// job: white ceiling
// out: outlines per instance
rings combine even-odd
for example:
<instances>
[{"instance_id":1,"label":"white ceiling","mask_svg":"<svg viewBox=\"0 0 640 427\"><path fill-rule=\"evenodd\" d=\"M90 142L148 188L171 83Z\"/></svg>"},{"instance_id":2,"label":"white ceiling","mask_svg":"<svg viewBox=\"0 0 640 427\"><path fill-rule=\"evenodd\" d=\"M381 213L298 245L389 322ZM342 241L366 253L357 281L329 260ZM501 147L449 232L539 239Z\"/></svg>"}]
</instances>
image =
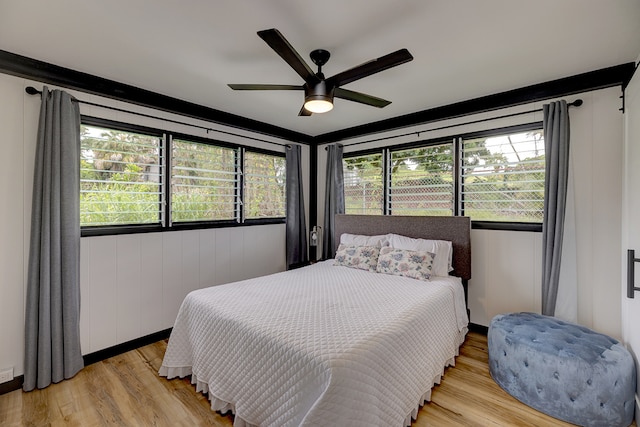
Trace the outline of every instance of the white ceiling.
<instances>
[{"instance_id":1,"label":"white ceiling","mask_svg":"<svg viewBox=\"0 0 640 427\"><path fill-rule=\"evenodd\" d=\"M640 0L273 0L38 0L0 0L0 49L311 135L316 135L465 100L634 61L640 54ZM303 84L301 79L255 32L276 27L306 60L311 50L321 48L331 51L331 59L323 69L327 77L401 48L408 48L415 60L352 83L344 87L390 100L393 104L381 109L338 99L332 112L305 117L296 116L303 102L303 92L235 92L226 83Z\"/></svg>"}]
</instances>

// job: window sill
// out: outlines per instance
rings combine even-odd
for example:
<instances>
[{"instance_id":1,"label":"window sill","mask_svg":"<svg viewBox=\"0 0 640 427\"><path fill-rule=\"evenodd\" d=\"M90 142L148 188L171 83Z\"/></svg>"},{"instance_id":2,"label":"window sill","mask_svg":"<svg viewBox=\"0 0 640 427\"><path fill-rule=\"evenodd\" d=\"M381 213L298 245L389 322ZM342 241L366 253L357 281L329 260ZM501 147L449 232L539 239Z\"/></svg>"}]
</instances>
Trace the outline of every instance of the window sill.
<instances>
[{"instance_id":1,"label":"window sill","mask_svg":"<svg viewBox=\"0 0 640 427\"><path fill-rule=\"evenodd\" d=\"M265 218L263 219L258 219L246 220L243 224L232 220L226 221L194 222L174 223L172 227L163 227L159 224L147 225L102 226L90 227L85 227L81 228L81 237L87 237L132 234L159 232L166 232L218 228L227 228L253 226L276 224L286 224L286 218Z\"/></svg>"},{"instance_id":2,"label":"window sill","mask_svg":"<svg viewBox=\"0 0 640 427\"><path fill-rule=\"evenodd\" d=\"M481 221L472 221L471 225L472 229L491 230L517 231L532 232L542 232L542 223L529 223L515 222Z\"/></svg>"}]
</instances>

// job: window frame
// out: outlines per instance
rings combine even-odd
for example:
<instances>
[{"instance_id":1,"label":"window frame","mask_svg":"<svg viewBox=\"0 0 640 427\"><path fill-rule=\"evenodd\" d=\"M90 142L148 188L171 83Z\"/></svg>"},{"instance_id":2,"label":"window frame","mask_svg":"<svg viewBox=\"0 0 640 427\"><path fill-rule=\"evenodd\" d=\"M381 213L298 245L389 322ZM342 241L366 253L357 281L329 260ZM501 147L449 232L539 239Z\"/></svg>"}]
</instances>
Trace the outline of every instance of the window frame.
<instances>
[{"instance_id":1,"label":"window frame","mask_svg":"<svg viewBox=\"0 0 640 427\"><path fill-rule=\"evenodd\" d=\"M461 196L462 186L462 146L465 139L483 138L543 129L543 122L532 122L523 124L503 127L486 130L455 134L436 138L397 144L381 147L343 153L343 158L359 157L375 153L382 153L384 164L387 165L391 157L391 152L396 151L434 146L450 143L453 143L453 165L454 197L453 216L460 216L464 214L464 201ZM523 222L487 221L473 220L471 220L472 229L542 232L542 223ZM388 183L391 177L387 166L383 172L384 193L383 198L383 215L389 215L389 204Z\"/></svg>"},{"instance_id":2,"label":"window frame","mask_svg":"<svg viewBox=\"0 0 640 427\"><path fill-rule=\"evenodd\" d=\"M414 142L407 144L401 144L389 149L385 154L387 157L386 163L390 166L392 158L392 152L402 151L414 149L434 147L448 144L452 144L452 173L453 177L452 188L452 196L453 200L452 207L452 216L456 215L457 209L458 185L457 162L458 153L455 138L451 138L447 137L428 140L420 142ZM393 210L390 187L393 178L392 173L387 166L385 179L388 183L385 196L385 214L392 215Z\"/></svg>"},{"instance_id":3,"label":"window frame","mask_svg":"<svg viewBox=\"0 0 640 427\"><path fill-rule=\"evenodd\" d=\"M240 223L239 219L241 218L240 214L236 212L233 219L213 220L202 220L173 222L172 217L173 213L171 209L171 204L173 195L170 189L168 189L166 214L167 218L168 229L179 230L187 230L205 228L214 228L234 226ZM179 140L240 151L243 146L222 141L176 132L170 132L169 137L170 141L169 145L173 150L173 140ZM169 188L171 185L171 176L173 156L167 156L169 164L166 168L167 181ZM236 183L235 195L237 199L235 206L242 205L242 194L238 194L238 183ZM241 157L236 163L236 175L239 175L238 164L242 169Z\"/></svg>"},{"instance_id":4,"label":"window frame","mask_svg":"<svg viewBox=\"0 0 640 427\"><path fill-rule=\"evenodd\" d=\"M244 219L244 173L244 150L285 158L285 153L261 148L253 147L221 140L202 137L180 132L176 132L166 129L151 127L106 119L81 114L81 125L93 126L120 131L144 134L161 137L160 157L162 162L161 187L162 196L159 202L161 219L158 224L140 224L85 226L81 226L81 237L174 231L248 226L286 223L286 216L267 218ZM172 198L171 183L172 161L172 148L174 139L236 150L239 160L236 164L236 174L239 178L235 187L235 203L238 209L234 219L172 222L171 202Z\"/></svg>"},{"instance_id":5,"label":"window frame","mask_svg":"<svg viewBox=\"0 0 640 427\"><path fill-rule=\"evenodd\" d=\"M243 172L241 175L241 187L243 195L241 207L241 216L244 224L277 223L282 219L286 219L286 174L285 177L285 185L284 216L282 217L247 218L245 212L245 195L244 191L246 183L245 157L247 152L278 157L285 159L285 174L286 172L286 157L285 153L279 153L266 149L254 147L244 147L242 150L242 158Z\"/></svg>"},{"instance_id":6,"label":"window frame","mask_svg":"<svg viewBox=\"0 0 640 427\"><path fill-rule=\"evenodd\" d=\"M386 151L383 149L387 147L376 148L368 149L356 152L357 154L352 156L343 154L343 158L368 156L375 155L381 155L382 171L381 183L383 191L382 196L381 211L381 215L387 215L387 205L385 201L387 192L388 182L387 178L388 162ZM364 214L367 215L376 215L374 214ZM345 197L345 204L346 202L346 195ZM344 168L343 171L344 174Z\"/></svg>"}]
</instances>

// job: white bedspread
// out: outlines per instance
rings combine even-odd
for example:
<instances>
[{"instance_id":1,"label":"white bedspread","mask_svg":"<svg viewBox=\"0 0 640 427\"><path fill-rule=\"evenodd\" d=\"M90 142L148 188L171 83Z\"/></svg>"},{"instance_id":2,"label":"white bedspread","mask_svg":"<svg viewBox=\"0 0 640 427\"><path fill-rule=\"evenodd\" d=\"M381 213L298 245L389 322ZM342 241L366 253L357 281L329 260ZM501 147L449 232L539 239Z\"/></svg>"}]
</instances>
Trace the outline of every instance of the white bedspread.
<instances>
[{"instance_id":1,"label":"white bedspread","mask_svg":"<svg viewBox=\"0 0 640 427\"><path fill-rule=\"evenodd\" d=\"M191 292L184 300L174 326L160 372L169 378L191 375L199 391L208 392L214 410L236 412L234 426L403 426L411 422L448 365L452 364L467 331L467 317L462 286L458 277L436 278L429 282L333 266L331 260L304 268Z\"/></svg>"}]
</instances>

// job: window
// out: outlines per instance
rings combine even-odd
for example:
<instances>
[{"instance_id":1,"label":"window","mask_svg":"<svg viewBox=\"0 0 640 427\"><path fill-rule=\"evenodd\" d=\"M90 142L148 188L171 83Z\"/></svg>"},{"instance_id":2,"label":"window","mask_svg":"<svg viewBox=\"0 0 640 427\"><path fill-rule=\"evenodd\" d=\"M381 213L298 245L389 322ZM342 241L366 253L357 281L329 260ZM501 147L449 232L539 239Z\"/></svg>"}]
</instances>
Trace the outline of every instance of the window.
<instances>
[{"instance_id":1,"label":"window","mask_svg":"<svg viewBox=\"0 0 640 427\"><path fill-rule=\"evenodd\" d=\"M163 196L162 171L163 164L161 153L163 136L129 132L122 130L109 129L95 126L83 125L81 129L80 202L80 220L82 226L123 225L130 224L160 224L162 220L161 204Z\"/></svg>"},{"instance_id":2,"label":"window","mask_svg":"<svg viewBox=\"0 0 640 427\"><path fill-rule=\"evenodd\" d=\"M353 157L343 157L343 164L344 187L345 199L345 212L348 214L356 214L379 215L383 214L384 197L383 184L383 156L381 152L368 155Z\"/></svg>"},{"instance_id":3,"label":"window","mask_svg":"<svg viewBox=\"0 0 640 427\"><path fill-rule=\"evenodd\" d=\"M81 145L80 216L83 236L177 229L216 227L223 225L245 224L245 218L253 224L285 222L285 154L259 149L249 149L238 145L83 116L81 128Z\"/></svg>"},{"instance_id":4,"label":"window","mask_svg":"<svg viewBox=\"0 0 640 427\"><path fill-rule=\"evenodd\" d=\"M234 220L237 216L237 207L236 192L238 184L238 150L208 144L176 139L172 141L171 186L171 214L172 222L219 220Z\"/></svg>"},{"instance_id":5,"label":"window","mask_svg":"<svg viewBox=\"0 0 640 427\"><path fill-rule=\"evenodd\" d=\"M461 215L470 216L476 226L531 230L537 230L543 219L545 167L544 138L540 123L501 129L479 134L455 137L447 141L426 141L422 144L415 144L385 148L371 154L364 152L349 153L342 159L345 185L345 210L347 214L434 215Z\"/></svg>"},{"instance_id":6,"label":"window","mask_svg":"<svg viewBox=\"0 0 640 427\"><path fill-rule=\"evenodd\" d=\"M515 222L527 222L542 223L543 217L545 171L545 159L543 134L541 130L532 131L478 138L462 139L461 194L463 213L475 220Z\"/></svg>"},{"instance_id":7,"label":"window","mask_svg":"<svg viewBox=\"0 0 640 427\"><path fill-rule=\"evenodd\" d=\"M389 189L389 201L390 213L396 215L453 215L454 209L453 143L443 144L405 150L391 151L391 181Z\"/></svg>"},{"instance_id":8,"label":"window","mask_svg":"<svg viewBox=\"0 0 640 427\"><path fill-rule=\"evenodd\" d=\"M244 165L245 219L285 217L285 201L286 195L285 188L286 182L284 157L249 151L245 151Z\"/></svg>"}]
</instances>

